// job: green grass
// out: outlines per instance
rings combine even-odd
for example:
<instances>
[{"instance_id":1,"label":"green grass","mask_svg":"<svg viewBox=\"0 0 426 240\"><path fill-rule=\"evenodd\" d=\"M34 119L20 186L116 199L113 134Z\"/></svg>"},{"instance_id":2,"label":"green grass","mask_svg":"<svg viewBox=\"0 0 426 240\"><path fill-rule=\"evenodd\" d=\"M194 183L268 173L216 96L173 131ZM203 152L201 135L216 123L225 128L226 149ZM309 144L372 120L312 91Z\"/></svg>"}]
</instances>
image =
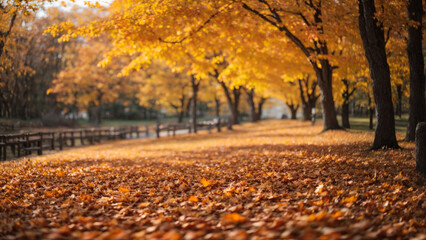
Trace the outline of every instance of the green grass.
<instances>
[{"instance_id":1,"label":"green grass","mask_svg":"<svg viewBox=\"0 0 426 240\"><path fill-rule=\"evenodd\" d=\"M156 123L157 121L164 122L176 122L179 120L175 117L171 117L169 118L164 118L157 120L134 120L114 119L102 120L101 124L99 125L102 127L113 127L121 126L142 125L152 125ZM85 120L78 120L78 123L82 126L92 126L89 121ZM197 121L203 121L212 119L214 117L205 117L201 118L199 117L198 116ZM188 118L184 118L182 122L188 122L189 120Z\"/></svg>"},{"instance_id":2,"label":"green grass","mask_svg":"<svg viewBox=\"0 0 426 240\"><path fill-rule=\"evenodd\" d=\"M350 120L351 130L362 131L374 131L374 129L372 130L369 129L369 117L350 117ZM396 132L401 133L405 133L408 123L408 117L407 115L403 115L401 119L397 116L395 116L395 126ZM373 120L373 127L375 127L376 121L375 117ZM338 118L339 123L341 123L341 118L339 115Z\"/></svg>"}]
</instances>

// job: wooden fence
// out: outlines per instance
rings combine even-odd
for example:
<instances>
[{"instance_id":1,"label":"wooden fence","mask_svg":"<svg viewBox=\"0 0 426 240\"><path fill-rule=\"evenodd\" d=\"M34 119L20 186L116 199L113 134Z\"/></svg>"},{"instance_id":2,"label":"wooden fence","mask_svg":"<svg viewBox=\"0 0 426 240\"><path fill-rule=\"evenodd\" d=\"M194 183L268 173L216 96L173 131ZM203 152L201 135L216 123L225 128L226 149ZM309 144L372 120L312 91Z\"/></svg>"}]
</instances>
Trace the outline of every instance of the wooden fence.
<instances>
[{"instance_id":1,"label":"wooden fence","mask_svg":"<svg viewBox=\"0 0 426 240\"><path fill-rule=\"evenodd\" d=\"M167 136L171 136L170 135L174 136L176 135L176 131L181 130L187 130L189 134L193 131L191 123L157 123L155 126L156 137L160 139L160 132L167 132ZM197 122L197 129L200 130L208 130L210 133L212 129L216 128L218 132L221 132L221 127L226 126L230 129L232 128L229 121L218 118L215 118L215 119L208 121Z\"/></svg>"},{"instance_id":2,"label":"wooden fence","mask_svg":"<svg viewBox=\"0 0 426 240\"><path fill-rule=\"evenodd\" d=\"M12 134L0 135L0 160L6 160L8 156L19 157L31 154L36 151L38 155L43 155L43 150L53 150L57 149L61 150L65 147L72 147L95 143L104 140L124 139L134 137L139 138L141 134L145 134L148 138L149 134L149 129L146 125L144 129L141 129L137 126L129 126L131 127L111 128L100 128L78 129L59 131L41 132L37 132L17 134Z\"/></svg>"},{"instance_id":3,"label":"wooden fence","mask_svg":"<svg viewBox=\"0 0 426 240\"><path fill-rule=\"evenodd\" d=\"M29 155L36 151L38 155L42 155L44 150L61 150L65 147L72 147L95 143L104 140L126 139L134 137L139 138L141 133L149 138L149 129L147 125L143 130L136 126L129 127L113 128L91 128L56 131L9 134L0 135L0 160L5 160L9 157L19 157ZM160 132L167 132L168 136L175 136L178 130L187 130L189 134L193 131L191 123L156 123L155 128L156 137L160 139ZM198 130L208 130L210 133L212 129L216 128L219 133L221 131L221 127L226 126L230 129L232 128L229 121L218 118L208 121L198 122L197 125Z\"/></svg>"}]
</instances>

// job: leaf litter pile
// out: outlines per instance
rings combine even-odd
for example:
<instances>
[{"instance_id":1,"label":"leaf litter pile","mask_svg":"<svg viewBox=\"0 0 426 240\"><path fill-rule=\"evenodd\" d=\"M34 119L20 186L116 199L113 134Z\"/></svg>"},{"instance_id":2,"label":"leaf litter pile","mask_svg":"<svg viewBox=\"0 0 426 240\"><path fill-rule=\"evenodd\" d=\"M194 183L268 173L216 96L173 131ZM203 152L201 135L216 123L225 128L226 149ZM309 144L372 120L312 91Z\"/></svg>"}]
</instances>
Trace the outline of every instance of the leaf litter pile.
<instances>
[{"instance_id":1,"label":"leaf litter pile","mask_svg":"<svg viewBox=\"0 0 426 240\"><path fill-rule=\"evenodd\" d=\"M257 124L246 124L236 127L234 131L219 133L178 136L174 138L127 140L70 150L44 156L7 162L0 164L0 239L238 239L426 239L426 187L422 178L415 171L414 144L402 142L403 150L368 151L373 137L373 133L331 131L320 134L321 127L295 121L267 121Z\"/></svg>"}]
</instances>

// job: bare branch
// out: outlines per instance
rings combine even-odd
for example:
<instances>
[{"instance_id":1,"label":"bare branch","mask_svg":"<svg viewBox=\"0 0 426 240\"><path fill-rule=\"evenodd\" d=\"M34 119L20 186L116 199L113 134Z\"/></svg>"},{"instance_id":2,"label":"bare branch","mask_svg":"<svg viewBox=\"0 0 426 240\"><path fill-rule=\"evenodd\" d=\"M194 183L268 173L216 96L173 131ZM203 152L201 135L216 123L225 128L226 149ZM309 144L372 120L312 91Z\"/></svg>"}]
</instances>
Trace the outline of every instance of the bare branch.
<instances>
[{"instance_id":1,"label":"bare branch","mask_svg":"<svg viewBox=\"0 0 426 240\"><path fill-rule=\"evenodd\" d=\"M277 23L273 21L266 16L264 15L258 11L248 6L247 4L243 3L243 8L253 13L258 16L264 20L268 22L279 29L281 32L281 30Z\"/></svg>"},{"instance_id":2,"label":"bare branch","mask_svg":"<svg viewBox=\"0 0 426 240\"><path fill-rule=\"evenodd\" d=\"M175 44L178 44L183 42L187 39L191 37L195 34L202 30L206 25L210 23L210 21L218 15L225 9L236 2L232 1L226 5L219 8L216 12L209 16L209 18L203 22L200 26L193 31L190 32L190 33L179 40L175 41L169 41L164 39L160 37L159 36L158 40L165 43Z\"/></svg>"}]
</instances>

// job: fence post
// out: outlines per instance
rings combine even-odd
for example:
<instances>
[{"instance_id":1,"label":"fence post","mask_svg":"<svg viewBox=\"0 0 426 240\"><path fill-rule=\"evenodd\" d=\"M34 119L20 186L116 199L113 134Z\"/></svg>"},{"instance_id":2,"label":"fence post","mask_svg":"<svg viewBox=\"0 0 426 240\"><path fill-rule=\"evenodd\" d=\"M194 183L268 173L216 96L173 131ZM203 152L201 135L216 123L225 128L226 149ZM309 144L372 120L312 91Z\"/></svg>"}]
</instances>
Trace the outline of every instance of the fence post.
<instances>
[{"instance_id":1,"label":"fence post","mask_svg":"<svg viewBox=\"0 0 426 240\"><path fill-rule=\"evenodd\" d=\"M91 133L90 138L90 144L92 144L93 146L94 142L94 136L95 138L94 133L94 129L91 129L90 132Z\"/></svg>"},{"instance_id":2,"label":"fence post","mask_svg":"<svg viewBox=\"0 0 426 240\"><path fill-rule=\"evenodd\" d=\"M188 132L191 133L192 133L192 128L191 124L188 123Z\"/></svg>"},{"instance_id":3,"label":"fence post","mask_svg":"<svg viewBox=\"0 0 426 240\"><path fill-rule=\"evenodd\" d=\"M18 137L17 146L17 154L19 158L21 155L21 143L20 139L19 141L20 137ZM27 135L26 133L25 137L26 141L25 146L26 144L28 148L29 146L27 145L30 145L28 133Z\"/></svg>"},{"instance_id":4,"label":"fence post","mask_svg":"<svg viewBox=\"0 0 426 240\"><path fill-rule=\"evenodd\" d=\"M175 125L173 125L173 136L176 136L176 130L177 126Z\"/></svg>"},{"instance_id":5,"label":"fence post","mask_svg":"<svg viewBox=\"0 0 426 240\"><path fill-rule=\"evenodd\" d=\"M101 142L102 134L102 129L97 129L97 131L98 135L97 133L98 138L97 141L100 142Z\"/></svg>"},{"instance_id":6,"label":"fence post","mask_svg":"<svg viewBox=\"0 0 426 240\"><path fill-rule=\"evenodd\" d=\"M51 132L50 134L51 136L51 150L54 150L55 148L55 132Z\"/></svg>"},{"instance_id":7,"label":"fence post","mask_svg":"<svg viewBox=\"0 0 426 240\"><path fill-rule=\"evenodd\" d=\"M155 129L157 138L160 138L160 124L158 123L156 123Z\"/></svg>"},{"instance_id":8,"label":"fence post","mask_svg":"<svg viewBox=\"0 0 426 240\"><path fill-rule=\"evenodd\" d=\"M37 153L39 154L37 155L42 155L43 153L43 133L39 133L39 137L38 146L39 147Z\"/></svg>"},{"instance_id":9,"label":"fence post","mask_svg":"<svg viewBox=\"0 0 426 240\"><path fill-rule=\"evenodd\" d=\"M71 146L74 147L75 145L74 131L71 131Z\"/></svg>"},{"instance_id":10,"label":"fence post","mask_svg":"<svg viewBox=\"0 0 426 240\"><path fill-rule=\"evenodd\" d=\"M415 144L416 158L416 168L419 173L424 177L426 177L426 122L419 122L416 127L415 138L416 146Z\"/></svg>"},{"instance_id":11,"label":"fence post","mask_svg":"<svg viewBox=\"0 0 426 240\"><path fill-rule=\"evenodd\" d=\"M59 132L58 141L59 139L59 149L62 150L63 150L63 132Z\"/></svg>"},{"instance_id":12,"label":"fence post","mask_svg":"<svg viewBox=\"0 0 426 240\"><path fill-rule=\"evenodd\" d=\"M1 143L2 144L1 147L0 160L3 156L3 160L6 160L6 141L4 136L2 136L1 139L2 140Z\"/></svg>"},{"instance_id":13,"label":"fence post","mask_svg":"<svg viewBox=\"0 0 426 240\"><path fill-rule=\"evenodd\" d=\"M146 137L149 137L149 129L148 125L145 125L146 135Z\"/></svg>"},{"instance_id":14,"label":"fence post","mask_svg":"<svg viewBox=\"0 0 426 240\"><path fill-rule=\"evenodd\" d=\"M80 136L79 135L80 139L80 145L84 145L84 140L83 131L81 128L79 132Z\"/></svg>"}]
</instances>

